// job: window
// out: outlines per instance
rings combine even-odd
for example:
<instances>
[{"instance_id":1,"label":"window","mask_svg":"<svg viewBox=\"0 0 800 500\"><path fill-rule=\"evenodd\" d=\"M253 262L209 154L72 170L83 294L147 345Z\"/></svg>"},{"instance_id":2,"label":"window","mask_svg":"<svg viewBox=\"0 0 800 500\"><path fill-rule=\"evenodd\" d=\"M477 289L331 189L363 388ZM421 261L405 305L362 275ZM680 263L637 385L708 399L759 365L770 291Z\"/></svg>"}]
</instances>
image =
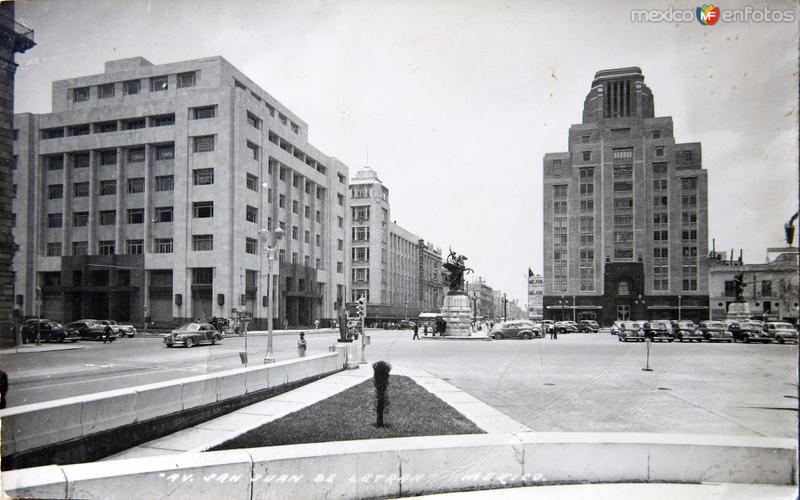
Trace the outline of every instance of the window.
<instances>
[{"instance_id":1,"label":"window","mask_svg":"<svg viewBox=\"0 0 800 500\"><path fill-rule=\"evenodd\" d=\"M56 184L52 185L48 185L48 199L59 199L63 198L63 184Z\"/></svg>"},{"instance_id":2,"label":"window","mask_svg":"<svg viewBox=\"0 0 800 500\"><path fill-rule=\"evenodd\" d=\"M150 77L150 92L155 92L164 91L168 89L168 76L159 76L157 77Z\"/></svg>"},{"instance_id":3,"label":"window","mask_svg":"<svg viewBox=\"0 0 800 500\"><path fill-rule=\"evenodd\" d=\"M115 254L115 242L112 240L103 240L99 242L98 249L100 255L111 255Z\"/></svg>"},{"instance_id":4,"label":"window","mask_svg":"<svg viewBox=\"0 0 800 500\"><path fill-rule=\"evenodd\" d=\"M141 85L139 80L132 80L123 82L123 95L135 95L140 93L140 89Z\"/></svg>"},{"instance_id":5,"label":"window","mask_svg":"<svg viewBox=\"0 0 800 500\"><path fill-rule=\"evenodd\" d=\"M208 136L203 136L193 137L193 151L196 153L209 152L214 150L214 138L213 134Z\"/></svg>"},{"instance_id":6,"label":"window","mask_svg":"<svg viewBox=\"0 0 800 500\"><path fill-rule=\"evenodd\" d=\"M667 224L668 222L668 213L664 212L660 212L658 213L654 213L653 216L653 223L658 225L659 224Z\"/></svg>"},{"instance_id":7,"label":"window","mask_svg":"<svg viewBox=\"0 0 800 500\"><path fill-rule=\"evenodd\" d=\"M632 177L632 166L615 166L613 169L613 175L615 179L623 179Z\"/></svg>"},{"instance_id":8,"label":"window","mask_svg":"<svg viewBox=\"0 0 800 500\"><path fill-rule=\"evenodd\" d=\"M73 168L77 169L81 168L85 168L89 167L90 161L90 154L87 152L83 153L76 153L72 155L73 163Z\"/></svg>"},{"instance_id":9,"label":"window","mask_svg":"<svg viewBox=\"0 0 800 500\"><path fill-rule=\"evenodd\" d=\"M254 255L258 253L258 244L257 239L251 238L246 238L245 245L245 249L246 253L250 254L254 254Z\"/></svg>"},{"instance_id":10,"label":"window","mask_svg":"<svg viewBox=\"0 0 800 500\"><path fill-rule=\"evenodd\" d=\"M299 134L299 126L293 122L291 124L291 129L294 134Z\"/></svg>"},{"instance_id":11,"label":"window","mask_svg":"<svg viewBox=\"0 0 800 500\"><path fill-rule=\"evenodd\" d=\"M108 84L100 85L98 87L98 98L101 99L109 98L113 98L115 94L115 88L113 83Z\"/></svg>"},{"instance_id":12,"label":"window","mask_svg":"<svg viewBox=\"0 0 800 500\"><path fill-rule=\"evenodd\" d=\"M668 231L666 230L658 230L653 232L653 240L658 241L667 241L668 239Z\"/></svg>"},{"instance_id":13,"label":"window","mask_svg":"<svg viewBox=\"0 0 800 500\"><path fill-rule=\"evenodd\" d=\"M196 83L196 72L187 72L185 73L181 73L177 75L177 88L195 87Z\"/></svg>"},{"instance_id":14,"label":"window","mask_svg":"<svg viewBox=\"0 0 800 500\"><path fill-rule=\"evenodd\" d=\"M614 226L631 226L633 223L633 215L614 215Z\"/></svg>"},{"instance_id":15,"label":"window","mask_svg":"<svg viewBox=\"0 0 800 500\"><path fill-rule=\"evenodd\" d=\"M279 196L279 206L280 208L284 208L285 206L285 195L281 194Z\"/></svg>"},{"instance_id":16,"label":"window","mask_svg":"<svg viewBox=\"0 0 800 500\"><path fill-rule=\"evenodd\" d=\"M352 227L352 241L369 241L369 227Z\"/></svg>"},{"instance_id":17,"label":"window","mask_svg":"<svg viewBox=\"0 0 800 500\"><path fill-rule=\"evenodd\" d=\"M47 157L46 162L49 171L59 170L63 169L64 161L64 155L56 155Z\"/></svg>"},{"instance_id":18,"label":"window","mask_svg":"<svg viewBox=\"0 0 800 500\"><path fill-rule=\"evenodd\" d=\"M630 128L612 128L611 131L612 136L626 136L630 134Z\"/></svg>"},{"instance_id":19,"label":"window","mask_svg":"<svg viewBox=\"0 0 800 500\"><path fill-rule=\"evenodd\" d=\"M614 259L633 259L633 252L632 248L614 248Z\"/></svg>"},{"instance_id":20,"label":"window","mask_svg":"<svg viewBox=\"0 0 800 500\"><path fill-rule=\"evenodd\" d=\"M145 148L141 147L139 148L134 148L128 149L127 155L128 157L128 163L144 162L145 158Z\"/></svg>"},{"instance_id":21,"label":"window","mask_svg":"<svg viewBox=\"0 0 800 500\"><path fill-rule=\"evenodd\" d=\"M144 244L143 240L139 239L126 240L126 253L130 255L137 254L144 254Z\"/></svg>"},{"instance_id":22,"label":"window","mask_svg":"<svg viewBox=\"0 0 800 500\"><path fill-rule=\"evenodd\" d=\"M73 102L79 102L88 101L90 97L90 87L82 87L80 88L75 88L72 90L73 98Z\"/></svg>"},{"instance_id":23,"label":"window","mask_svg":"<svg viewBox=\"0 0 800 500\"><path fill-rule=\"evenodd\" d=\"M696 190L697 188L697 178L695 177L691 177L689 178L685 178L681 179L681 185L683 190Z\"/></svg>"},{"instance_id":24,"label":"window","mask_svg":"<svg viewBox=\"0 0 800 500\"><path fill-rule=\"evenodd\" d=\"M687 241L696 241L697 239L697 231L696 229L692 229L690 230L683 230L682 233L682 240Z\"/></svg>"},{"instance_id":25,"label":"window","mask_svg":"<svg viewBox=\"0 0 800 500\"><path fill-rule=\"evenodd\" d=\"M298 262L298 253L296 252L292 252L291 257L291 263L293 264L297 264Z\"/></svg>"},{"instance_id":26,"label":"window","mask_svg":"<svg viewBox=\"0 0 800 500\"><path fill-rule=\"evenodd\" d=\"M697 221L697 216L696 212L682 212L682 223L685 224L695 224Z\"/></svg>"},{"instance_id":27,"label":"window","mask_svg":"<svg viewBox=\"0 0 800 500\"><path fill-rule=\"evenodd\" d=\"M169 114L167 115L155 116L150 118L150 127L157 127L174 125L175 121L175 114Z\"/></svg>"},{"instance_id":28,"label":"window","mask_svg":"<svg viewBox=\"0 0 800 500\"><path fill-rule=\"evenodd\" d=\"M667 179L654 179L653 182L653 189L656 190L666 190L668 187L668 183Z\"/></svg>"},{"instance_id":29,"label":"window","mask_svg":"<svg viewBox=\"0 0 800 500\"><path fill-rule=\"evenodd\" d=\"M154 239L154 253L173 253L173 238L164 238L162 239Z\"/></svg>"},{"instance_id":30,"label":"window","mask_svg":"<svg viewBox=\"0 0 800 500\"><path fill-rule=\"evenodd\" d=\"M249 141L247 141L247 147L249 150L249 154L248 152L249 157L255 160L259 160L259 147L253 143Z\"/></svg>"},{"instance_id":31,"label":"window","mask_svg":"<svg viewBox=\"0 0 800 500\"><path fill-rule=\"evenodd\" d=\"M83 256L88 255L88 241L72 241L72 256Z\"/></svg>"},{"instance_id":32,"label":"window","mask_svg":"<svg viewBox=\"0 0 800 500\"><path fill-rule=\"evenodd\" d=\"M321 238L320 234L316 234L315 237L315 244L318 248L320 246L321 242Z\"/></svg>"},{"instance_id":33,"label":"window","mask_svg":"<svg viewBox=\"0 0 800 500\"><path fill-rule=\"evenodd\" d=\"M295 214L299 214L299 204L297 200L293 200L292 203L292 212Z\"/></svg>"},{"instance_id":34,"label":"window","mask_svg":"<svg viewBox=\"0 0 800 500\"><path fill-rule=\"evenodd\" d=\"M343 251L344 249L344 240L340 239L337 239L337 250L339 251Z\"/></svg>"},{"instance_id":35,"label":"window","mask_svg":"<svg viewBox=\"0 0 800 500\"><path fill-rule=\"evenodd\" d=\"M291 233L293 241L298 239L298 227L296 226L292 226L292 231Z\"/></svg>"},{"instance_id":36,"label":"window","mask_svg":"<svg viewBox=\"0 0 800 500\"><path fill-rule=\"evenodd\" d=\"M144 188L145 184L144 182L144 178L131 178L127 180L128 184L128 193L132 194L135 193L140 193L144 192Z\"/></svg>"},{"instance_id":37,"label":"window","mask_svg":"<svg viewBox=\"0 0 800 500\"><path fill-rule=\"evenodd\" d=\"M216 106L206 106L202 107L190 108L192 118L196 120L203 119L209 119L215 117L215 110Z\"/></svg>"},{"instance_id":38,"label":"window","mask_svg":"<svg viewBox=\"0 0 800 500\"><path fill-rule=\"evenodd\" d=\"M556 201L555 200L554 205L553 213L559 215L566 214L567 212L567 201Z\"/></svg>"},{"instance_id":39,"label":"window","mask_svg":"<svg viewBox=\"0 0 800 500\"><path fill-rule=\"evenodd\" d=\"M248 173L246 177L246 185L247 189L254 191L258 191L258 177L254 175Z\"/></svg>"},{"instance_id":40,"label":"window","mask_svg":"<svg viewBox=\"0 0 800 500\"><path fill-rule=\"evenodd\" d=\"M553 228L556 229L566 229L567 227L567 218L555 218L553 221Z\"/></svg>"},{"instance_id":41,"label":"window","mask_svg":"<svg viewBox=\"0 0 800 500\"><path fill-rule=\"evenodd\" d=\"M655 149L655 156L662 157L664 156L664 150L665 150L664 146L656 146Z\"/></svg>"},{"instance_id":42,"label":"window","mask_svg":"<svg viewBox=\"0 0 800 500\"><path fill-rule=\"evenodd\" d=\"M654 175L665 175L667 174L667 170L668 168L667 163L653 163L653 171Z\"/></svg>"},{"instance_id":43,"label":"window","mask_svg":"<svg viewBox=\"0 0 800 500\"><path fill-rule=\"evenodd\" d=\"M321 212L320 210L316 210L315 217L315 219L317 223L321 223Z\"/></svg>"},{"instance_id":44,"label":"window","mask_svg":"<svg viewBox=\"0 0 800 500\"><path fill-rule=\"evenodd\" d=\"M344 273L344 266L342 262L338 261L337 262L337 273L342 274Z\"/></svg>"},{"instance_id":45,"label":"window","mask_svg":"<svg viewBox=\"0 0 800 500\"><path fill-rule=\"evenodd\" d=\"M46 256L53 257L60 257L62 254L62 248L61 243L47 243L46 248Z\"/></svg>"},{"instance_id":46,"label":"window","mask_svg":"<svg viewBox=\"0 0 800 500\"><path fill-rule=\"evenodd\" d=\"M697 205L697 195L693 194L683 194L682 197L682 205L685 207L693 207Z\"/></svg>"},{"instance_id":47,"label":"window","mask_svg":"<svg viewBox=\"0 0 800 500\"><path fill-rule=\"evenodd\" d=\"M193 169L193 185L210 185L214 183L214 168L205 168L203 169Z\"/></svg>"},{"instance_id":48,"label":"window","mask_svg":"<svg viewBox=\"0 0 800 500\"><path fill-rule=\"evenodd\" d=\"M773 295L772 292L772 282L769 280L762 280L761 283L761 295L764 297L770 297Z\"/></svg>"},{"instance_id":49,"label":"window","mask_svg":"<svg viewBox=\"0 0 800 500\"><path fill-rule=\"evenodd\" d=\"M369 283L369 268L353 268L352 271L352 281L362 283Z\"/></svg>"},{"instance_id":50,"label":"window","mask_svg":"<svg viewBox=\"0 0 800 500\"><path fill-rule=\"evenodd\" d=\"M321 260L320 258L316 258L315 261L315 268L318 269L322 269L321 264Z\"/></svg>"},{"instance_id":51,"label":"window","mask_svg":"<svg viewBox=\"0 0 800 500\"><path fill-rule=\"evenodd\" d=\"M47 228L61 228L63 224L63 218L62 213L52 213L47 215Z\"/></svg>"},{"instance_id":52,"label":"window","mask_svg":"<svg viewBox=\"0 0 800 500\"><path fill-rule=\"evenodd\" d=\"M127 209L127 224L142 224L144 221L144 211L143 207L138 209Z\"/></svg>"},{"instance_id":53,"label":"window","mask_svg":"<svg viewBox=\"0 0 800 500\"><path fill-rule=\"evenodd\" d=\"M337 216L337 218L338 228L343 229L344 223L344 218L340 216Z\"/></svg>"},{"instance_id":54,"label":"window","mask_svg":"<svg viewBox=\"0 0 800 500\"><path fill-rule=\"evenodd\" d=\"M166 175L164 176L156 176L155 181L155 191L174 191L174 175Z\"/></svg>"},{"instance_id":55,"label":"window","mask_svg":"<svg viewBox=\"0 0 800 500\"><path fill-rule=\"evenodd\" d=\"M667 207L668 205L668 197L666 196L654 196L653 199L653 206L656 207Z\"/></svg>"},{"instance_id":56,"label":"window","mask_svg":"<svg viewBox=\"0 0 800 500\"><path fill-rule=\"evenodd\" d=\"M633 189L633 183L628 181L617 181L616 183L615 181L613 187L615 192L626 191L632 191Z\"/></svg>"},{"instance_id":57,"label":"window","mask_svg":"<svg viewBox=\"0 0 800 500\"><path fill-rule=\"evenodd\" d=\"M582 135L581 138L581 143L589 143L591 140L591 136L589 135Z\"/></svg>"},{"instance_id":58,"label":"window","mask_svg":"<svg viewBox=\"0 0 800 500\"><path fill-rule=\"evenodd\" d=\"M256 116L252 113L248 111L246 117L247 115L247 123L251 126L257 129L261 129L261 120Z\"/></svg>"},{"instance_id":59,"label":"window","mask_svg":"<svg viewBox=\"0 0 800 500\"><path fill-rule=\"evenodd\" d=\"M174 144L167 144L165 145L160 145L156 146L156 160L170 160L174 159Z\"/></svg>"},{"instance_id":60,"label":"window","mask_svg":"<svg viewBox=\"0 0 800 500\"><path fill-rule=\"evenodd\" d=\"M580 210L583 212L590 212L594 211L594 200L588 199L590 200L580 200Z\"/></svg>"},{"instance_id":61,"label":"window","mask_svg":"<svg viewBox=\"0 0 800 500\"><path fill-rule=\"evenodd\" d=\"M684 151L683 150L682 155L684 161L691 162L692 160L692 151Z\"/></svg>"},{"instance_id":62,"label":"window","mask_svg":"<svg viewBox=\"0 0 800 500\"><path fill-rule=\"evenodd\" d=\"M553 188L553 198L556 199L566 199L567 195L567 185L554 185Z\"/></svg>"},{"instance_id":63,"label":"window","mask_svg":"<svg viewBox=\"0 0 800 500\"><path fill-rule=\"evenodd\" d=\"M192 235L192 251L213 251L213 235Z\"/></svg>"},{"instance_id":64,"label":"window","mask_svg":"<svg viewBox=\"0 0 800 500\"><path fill-rule=\"evenodd\" d=\"M300 183L301 177L298 175L293 173L292 180L293 187L298 188Z\"/></svg>"},{"instance_id":65,"label":"window","mask_svg":"<svg viewBox=\"0 0 800 500\"><path fill-rule=\"evenodd\" d=\"M85 197L89 196L89 182L77 182L73 184L73 197Z\"/></svg>"},{"instance_id":66,"label":"window","mask_svg":"<svg viewBox=\"0 0 800 500\"><path fill-rule=\"evenodd\" d=\"M592 167L590 168L583 168L579 169L579 177L582 178L592 178L593 180L594 174L594 168Z\"/></svg>"},{"instance_id":67,"label":"window","mask_svg":"<svg viewBox=\"0 0 800 500\"><path fill-rule=\"evenodd\" d=\"M654 250L654 258L657 259L664 259L668 258L668 248L656 247L652 250Z\"/></svg>"},{"instance_id":68,"label":"window","mask_svg":"<svg viewBox=\"0 0 800 500\"><path fill-rule=\"evenodd\" d=\"M632 146L627 148L613 148L612 155L613 160L625 160L633 158L633 150Z\"/></svg>"},{"instance_id":69,"label":"window","mask_svg":"<svg viewBox=\"0 0 800 500\"><path fill-rule=\"evenodd\" d=\"M173 218L173 207L155 207L154 222L172 222Z\"/></svg>"},{"instance_id":70,"label":"window","mask_svg":"<svg viewBox=\"0 0 800 500\"><path fill-rule=\"evenodd\" d=\"M100 182L100 189L99 193L102 197L102 195L116 195L116 180L104 180Z\"/></svg>"},{"instance_id":71,"label":"window","mask_svg":"<svg viewBox=\"0 0 800 500\"><path fill-rule=\"evenodd\" d=\"M115 225L116 221L116 210L105 210L99 212L100 225Z\"/></svg>"},{"instance_id":72,"label":"window","mask_svg":"<svg viewBox=\"0 0 800 500\"><path fill-rule=\"evenodd\" d=\"M615 198L614 201L614 209L633 209L633 198Z\"/></svg>"},{"instance_id":73,"label":"window","mask_svg":"<svg viewBox=\"0 0 800 500\"><path fill-rule=\"evenodd\" d=\"M122 130L129 130L142 129L146 127L146 122L145 118L137 118L133 119L125 120L122 123Z\"/></svg>"},{"instance_id":74,"label":"window","mask_svg":"<svg viewBox=\"0 0 800 500\"><path fill-rule=\"evenodd\" d=\"M307 219L309 219L311 210L310 211L310 206L306 205L304 207L304 217Z\"/></svg>"},{"instance_id":75,"label":"window","mask_svg":"<svg viewBox=\"0 0 800 500\"><path fill-rule=\"evenodd\" d=\"M684 278L683 281L683 290L686 291L693 291L697 290L697 280L695 279L688 279Z\"/></svg>"},{"instance_id":76,"label":"window","mask_svg":"<svg viewBox=\"0 0 800 500\"><path fill-rule=\"evenodd\" d=\"M653 139L657 139L661 138L661 131L659 130L653 130L652 133L652 137Z\"/></svg>"},{"instance_id":77,"label":"window","mask_svg":"<svg viewBox=\"0 0 800 500\"><path fill-rule=\"evenodd\" d=\"M580 194L583 195L593 195L594 190L593 192L594 184L592 183L581 183L580 186Z\"/></svg>"},{"instance_id":78,"label":"window","mask_svg":"<svg viewBox=\"0 0 800 500\"><path fill-rule=\"evenodd\" d=\"M583 151L582 154L582 160L585 161L591 161L591 151Z\"/></svg>"},{"instance_id":79,"label":"window","mask_svg":"<svg viewBox=\"0 0 800 500\"><path fill-rule=\"evenodd\" d=\"M246 206L246 220L249 222L257 223L258 213L258 209L255 207L251 206L247 205L249 206Z\"/></svg>"},{"instance_id":80,"label":"window","mask_svg":"<svg viewBox=\"0 0 800 500\"><path fill-rule=\"evenodd\" d=\"M627 231L614 231L614 242L628 242L633 241L633 232Z\"/></svg>"},{"instance_id":81,"label":"window","mask_svg":"<svg viewBox=\"0 0 800 500\"><path fill-rule=\"evenodd\" d=\"M88 212L73 212L73 227L83 227L88 225L88 216L89 216Z\"/></svg>"},{"instance_id":82,"label":"window","mask_svg":"<svg viewBox=\"0 0 800 500\"><path fill-rule=\"evenodd\" d=\"M75 136L90 135L90 125L86 124L87 125L78 125L70 127L68 129L69 136Z\"/></svg>"},{"instance_id":83,"label":"window","mask_svg":"<svg viewBox=\"0 0 800 500\"><path fill-rule=\"evenodd\" d=\"M337 177L340 184L345 184L346 178L345 180L345 176L341 174L337 174Z\"/></svg>"},{"instance_id":84,"label":"window","mask_svg":"<svg viewBox=\"0 0 800 500\"><path fill-rule=\"evenodd\" d=\"M117 165L117 150L105 150L100 152L100 166Z\"/></svg>"},{"instance_id":85,"label":"window","mask_svg":"<svg viewBox=\"0 0 800 500\"><path fill-rule=\"evenodd\" d=\"M304 233L304 242L306 243L310 243L310 232L307 230L305 230Z\"/></svg>"},{"instance_id":86,"label":"window","mask_svg":"<svg viewBox=\"0 0 800 500\"><path fill-rule=\"evenodd\" d=\"M103 122L94 124L95 133L104 133L113 132L117 131L118 126L116 121L112 121L108 122Z\"/></svg>"},{"instance_id":87,"label":"window","mask_svg":"<svg viewBox=\"0 0 800 500\"><path fill-rule=\"evenodd\" d=\"M204 202L194 202L192 206L193 218L212 218L214 215L214 208L213 201L206 201Z\"/></svg>"},{"instance_id":88,"label":"window","mask_svg":"<svg viewBox=\"0 0 800 500\"><path fill-rule=\"evenodd\" d=\"M342 194L338 193L337 194L337 198L339 207L340 206L344 206L344 197Z\"/></svg>"},{"instance_id":89,"label":"window","mask_svg":"<svg viewBox=\"0 0 800 500\"><path fill-rule=\"evenodd\" d=\"M623 280L618 282L617 291L617 295L622 296L626 296L630 295L630 285L628 281Z\"/></svg>"}]
</instances>

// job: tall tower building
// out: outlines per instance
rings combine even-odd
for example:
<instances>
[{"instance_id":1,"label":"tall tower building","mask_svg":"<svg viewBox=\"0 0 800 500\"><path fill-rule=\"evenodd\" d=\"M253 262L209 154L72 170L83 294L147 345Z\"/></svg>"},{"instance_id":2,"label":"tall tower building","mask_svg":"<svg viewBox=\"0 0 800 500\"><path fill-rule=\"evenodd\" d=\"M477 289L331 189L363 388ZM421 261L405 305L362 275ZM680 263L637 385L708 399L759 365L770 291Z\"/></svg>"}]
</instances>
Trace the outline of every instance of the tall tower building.
<instances>
[{"instance_id":1,"label":"tall tower building","mask_svg":"<svg viewBox=\"0 0 800 500\"><path fill-rule=\"evenodd\" d=\"M311 325L315 319L335 318L334 302L343 295L348 271L347 166L309 144L306 123L220 56L155 66L141 57L107 62L104 73L53 82L52 113L15 115L14 152L17 160L14 234L20 248L14 261L19 310L24 317L38 314L62 322L88 317L172 325L180 321L216 316L231 317L233 308L252 314L256 329L264 325L270 299L274 318L290 325ZM285 237L277 243L279 263L269 271L265 235L282 227ZM273 276L272 297L267 294L267 275Z\"/></svg>"},{"instance_id":2,"label":"tall tower building","mask_svg":"<svg viewBox=\"0 0 800 500\"><path fill-rule=\"evenodd\" d=\"M671 117L654 117L653 96L639 67L597 71L584 104L582 123L569 127L569 152L547 153L543 159L544 207L544 316L549 319L594 319L605 324L617 319L676 318L680 302L683 319L708 319L707 250L707 172L701 168L701 143L675 143Z\"/></svg>"}]
</instances>

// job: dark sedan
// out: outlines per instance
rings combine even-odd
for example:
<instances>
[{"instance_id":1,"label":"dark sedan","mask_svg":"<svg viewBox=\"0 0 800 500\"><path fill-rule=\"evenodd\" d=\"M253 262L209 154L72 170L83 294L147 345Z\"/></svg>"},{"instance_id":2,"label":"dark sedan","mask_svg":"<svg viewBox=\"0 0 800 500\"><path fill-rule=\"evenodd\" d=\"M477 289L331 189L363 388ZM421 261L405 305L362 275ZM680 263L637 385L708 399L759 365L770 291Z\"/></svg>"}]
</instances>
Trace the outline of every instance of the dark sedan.
<instances>
[{"instance_id":1,"label":"dark sedan","mask_svg":"<svg viewBox=\"0 0 800 500\"><path fill-rule=\"evenodd\" d=\"M518 321L508 321L495 324L493 328L489 331L489 336L496 339L511 338L530 339L535 337L540 338L543 336L541 328L529 321L520 320Z\"/></svg>"},{"instance_id":2,"label":"dark sedan","mask_svg":"<svg viewBox=\"0 0 800 500\"><path fill-rule=\"evenodd\" d=\"M724 322L718 321L702 321L696 330L696 334L701 334L704 340L711 342L733 342L733 337Z\"/></svg>"},{"instance_id":3,"label":"dark sedan","mask_svg":"<svg viewBox=\"0 0 800 500\"><path fill-rule=\"evenodd\" d=\"M735 341L747 343L753 342L770 343L771 339L765 332L763 328L760 324L747 321L732 321L728 323L728 328L732 335L734 340Z\"/></svg>"},{"instance_id":4,"label":"dark sedan","mask_svg":"<svg viewBox=\"0 0 800 500\"><path fill-rule=\"evenodd\" d=\"M645 336L654 341L665 341L672 342L674 338L672 326L669 321L663 320L655 320L645 323L644 328Z\"/></svg>"},{"instance_id":5,"label":"dark sedan","mask_svg":"<svg viewBox=\"0 0 800 500\"><path fill-rule=\"evenodd\" d=\"M84 319L68 324L67 329L75 331L80 338L86 340L103 340L105 333L105 326L100 321L92 319ZM118 335L113 329L111 334L108 338L109 341L113 341Z\"/></svg>"},{"instance_id":6,"label":"dark sedan","mask_svg":"<svg viewBox=\"0 0 800 500\"><path fill-rule=\"evenodd\" d=\"M35 320L27 320L22 327L22 339L23 343L29 343L36 342L38 336L41 341L52 342L62 342L69 341L74 342L80 339L74 332L71 332L59 323L47 319Z\"/></svg>"},{"instance_id":7,"label":"dark sedan","mask_svg":"<svg viewBox=\"0 0 800 500\"><path fill-rule=\"evenodd\" d=\"M673 321L672 325L675 339L682 342L687 341L691 342L695 340L702 341L703 339L702 332L697 331L697 326L692 320L683 320L679 321Z\"/></svg>"},{"instance_id":8,"label":"dark sedan","mask_svg":"<svg viewBox=\"0 0 800 500\"><path fill-rule=\"evenodd\" d=\"M578 323L578 331L582 333L597 333L600 328L599 324L593 320L580 320Z\"/></svg>"}]
</instances>

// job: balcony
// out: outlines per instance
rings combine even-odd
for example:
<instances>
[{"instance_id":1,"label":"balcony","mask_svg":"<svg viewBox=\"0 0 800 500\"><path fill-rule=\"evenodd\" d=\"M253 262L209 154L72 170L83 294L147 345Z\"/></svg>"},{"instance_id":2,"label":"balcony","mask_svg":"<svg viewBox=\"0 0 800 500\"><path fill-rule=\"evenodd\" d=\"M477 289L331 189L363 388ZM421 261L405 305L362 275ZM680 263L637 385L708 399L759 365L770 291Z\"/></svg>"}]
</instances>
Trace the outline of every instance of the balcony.
<instances>
[{"instance_id":1,"label":"balcony","mask_svg":"<svg viewBox=\"0 0 800 500\"><path fill-rule=\"evenodd\" d=\"M22 53L30 49L36 45L34 39L34 31L31 29L17 22L8 16L0 15L0 29L7 38L9 45L13 47L14 52Z\"/></svg>"}]
</instances>

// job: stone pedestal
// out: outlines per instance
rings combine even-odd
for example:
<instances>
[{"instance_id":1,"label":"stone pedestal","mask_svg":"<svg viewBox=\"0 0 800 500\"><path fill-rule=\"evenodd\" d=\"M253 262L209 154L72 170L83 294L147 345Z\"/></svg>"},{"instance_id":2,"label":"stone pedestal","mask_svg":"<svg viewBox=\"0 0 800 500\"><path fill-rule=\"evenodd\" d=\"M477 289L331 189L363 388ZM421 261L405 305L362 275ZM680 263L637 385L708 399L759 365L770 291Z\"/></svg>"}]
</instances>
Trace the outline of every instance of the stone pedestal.
<instances>
[{"instance_id":1,"label":"stone pedestal","mask_svg":"<svg viewBox=\"0 0 800 500\"><path fill-rule=\"evenodd\" d=\"M442 317L446 322L445 337L458 336L472 336L471 323L473 312L470 306L470 300L466 294L459 293L445 295L442 311Z\"/></svg>"},{"instance_id":2,"label":"stone pedestal","mask_svg":"<svg viewBox=\"0 0 800 500\"><path fill-rule=\"evenodd\" d=\"M751 319L753 315L750 310L749 304L745 302L737 302L729 304L727 314L727 319L731 319L742 320Z\"/></svg>"}]
</instances>

